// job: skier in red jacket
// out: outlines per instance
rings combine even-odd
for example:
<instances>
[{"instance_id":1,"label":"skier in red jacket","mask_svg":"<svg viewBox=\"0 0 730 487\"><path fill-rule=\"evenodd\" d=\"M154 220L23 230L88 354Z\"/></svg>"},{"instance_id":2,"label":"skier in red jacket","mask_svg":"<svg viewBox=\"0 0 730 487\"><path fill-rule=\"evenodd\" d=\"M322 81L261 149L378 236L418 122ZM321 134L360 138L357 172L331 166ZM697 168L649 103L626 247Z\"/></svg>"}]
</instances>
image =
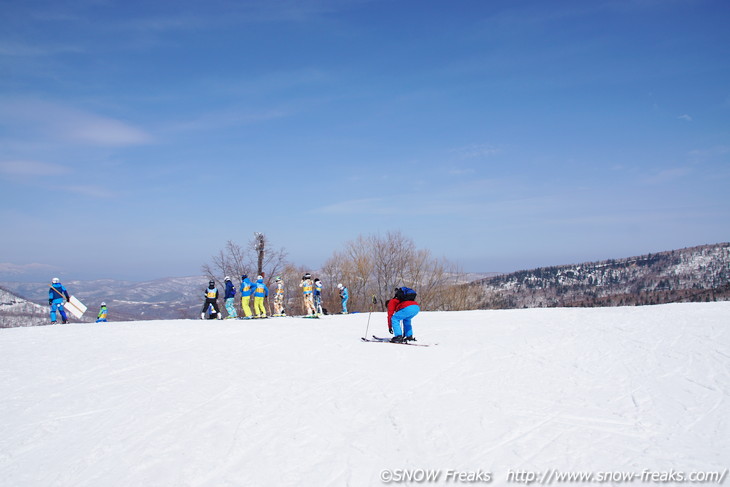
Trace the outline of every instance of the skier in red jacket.
<instances>
[{"instance_id":1,"label":"skier in red jacket","mask_svg":"<svg viewBox=\"0 0 730 487\"><path fill-rule=\"evenodd\" d=\"M387 305L388 315L387 314L389 331L395 335L390 342L416 341L415 340L411 323L412 318L420 312L420 305L415 301L416 293L412 289L405 287L395 288L395 297L388 301Z\"/></svg>"}]
</instances>

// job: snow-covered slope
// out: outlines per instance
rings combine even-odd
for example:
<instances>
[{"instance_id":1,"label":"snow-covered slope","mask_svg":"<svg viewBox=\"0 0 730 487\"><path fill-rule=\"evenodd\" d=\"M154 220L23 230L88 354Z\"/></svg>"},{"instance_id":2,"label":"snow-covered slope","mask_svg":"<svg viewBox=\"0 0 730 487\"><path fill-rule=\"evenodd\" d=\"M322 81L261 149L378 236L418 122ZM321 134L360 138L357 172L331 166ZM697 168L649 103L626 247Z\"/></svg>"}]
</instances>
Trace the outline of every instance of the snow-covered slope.
<instances>
[{"instance_id":1,"label":"snow-covered slope","mask_svg":"<svg viewBox=\"0 0 730 487\"><path fill-rule=\"evenodd\" d=\"M483 311L420 314L413 323L420 341L439 345L423 347L361 342L369 315L328 316L320 320L281 318L258 321L157 321L0 329L0 486L381 486L381 475L399 475L397 469L442 469L438 485L447 485L447 469L491 475L493 485L503 485L521 473L610 472L724 472L730 457L730 302L623 308ZM374 313L369 332L384 334L384 314Z\"/></svg>"}]
</instances>

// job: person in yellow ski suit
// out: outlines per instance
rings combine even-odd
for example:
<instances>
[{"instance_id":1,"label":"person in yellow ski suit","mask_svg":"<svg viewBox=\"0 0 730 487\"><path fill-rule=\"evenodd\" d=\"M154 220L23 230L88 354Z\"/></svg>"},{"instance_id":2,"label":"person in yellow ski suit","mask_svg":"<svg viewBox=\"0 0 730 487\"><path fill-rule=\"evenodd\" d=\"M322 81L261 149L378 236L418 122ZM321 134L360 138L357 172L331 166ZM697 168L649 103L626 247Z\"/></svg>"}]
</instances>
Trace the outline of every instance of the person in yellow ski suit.
<instances>
[{"instance_id":1,"label":"person in yellow ski suit","mask_svg":"<svg viewBox=\"0 0 730 487\"><path fill-rule=\"evenodd\" d=\"M241 275L242 281L240 288L242 308L244 313L244 319L251 319L252 313L250 306L250 298L253 291L253 285L252 283L246 274Z\"/></svg>"},{"instance_id":2,"label":"person in yellow ski suit","mask_svg":"<svg viewBox=\"0 0 730 487\"><path fill-rule=\"evenodd\" d=\"M266 318L266 310L264 304L264 300L268 295L268 287L264 283L264 278L260 274L257 278L257 282L254 286L254 310L256 314L256 318Z\"/></svg>"}]
</instances>

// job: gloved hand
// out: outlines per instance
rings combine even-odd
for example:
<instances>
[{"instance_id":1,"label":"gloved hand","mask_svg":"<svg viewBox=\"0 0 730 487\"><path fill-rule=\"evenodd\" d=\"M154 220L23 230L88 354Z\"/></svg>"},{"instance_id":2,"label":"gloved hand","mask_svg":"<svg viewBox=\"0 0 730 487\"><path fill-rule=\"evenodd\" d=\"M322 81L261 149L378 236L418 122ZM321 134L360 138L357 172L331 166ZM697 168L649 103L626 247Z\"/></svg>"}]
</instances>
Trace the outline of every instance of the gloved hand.
<instances>
[{"instance_id":1,"label":"gloved hand","mask_svg":"<svg viewBox=\"0 0 730 487\"><path fill-rule=\"evenodd\" d=\"M49 298L48 303L49 301L49 305L52 305L53 304L53 300Z\"/></svg>"},{"instance_id":2,"label":"gloved hand","mask_svg":"<svg viewBox=\"0 0 730 487\"><path fill-rule=\"evenodd\" d=\"M390 324L388 328L390 334L393 334L394 333L393 330L392 326Z\"/></svg>"}]
</instances>

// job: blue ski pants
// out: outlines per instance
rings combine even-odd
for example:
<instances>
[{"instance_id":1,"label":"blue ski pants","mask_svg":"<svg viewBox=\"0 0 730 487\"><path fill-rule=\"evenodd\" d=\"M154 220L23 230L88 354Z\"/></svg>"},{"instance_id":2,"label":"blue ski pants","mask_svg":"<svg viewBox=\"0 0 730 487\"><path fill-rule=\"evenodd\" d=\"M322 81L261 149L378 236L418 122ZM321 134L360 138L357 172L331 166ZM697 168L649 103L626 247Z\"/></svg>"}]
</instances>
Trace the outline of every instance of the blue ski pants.
<instances>
[{"instance_id":1,"label":"blue ski pants","mask_svg":"<svg viewBox=\"0 0 730 487\"><path fill-rule=\"evenodd\" d=\"M347 303L349 298L343 298L342 301L342 312L343 314L347 314L348 313L347 308Z\"/></svg>"},{"instance_id":2,"label":"blue ski pants","mask_svg":"<svg viewBox=\"0 0 730 487\"><path fill-rule=\"evenodd\" d=\"M409 337L414 335L411 323L412 318L416 316L420 311L420 307L414 304L405 307L395 312L392 316L391 320L394 336L399 336L404 335ZM403 326L401 329L401 323L402 322Z\"/></svg>"},{"instance_id":3,"label":"blue ski pants","mask_svg":"<svg viewBox=\"0 0 730 487\"><path fill-rule=\"evenodd\" d=\"M63 321L67 321L67 316L64 309L63 303L65 299L59 298L55 298L52 303L50 314L50 318L52 322L56 322L57 318L56 311L60 312Z\"/></svg>"}]
</instances>

